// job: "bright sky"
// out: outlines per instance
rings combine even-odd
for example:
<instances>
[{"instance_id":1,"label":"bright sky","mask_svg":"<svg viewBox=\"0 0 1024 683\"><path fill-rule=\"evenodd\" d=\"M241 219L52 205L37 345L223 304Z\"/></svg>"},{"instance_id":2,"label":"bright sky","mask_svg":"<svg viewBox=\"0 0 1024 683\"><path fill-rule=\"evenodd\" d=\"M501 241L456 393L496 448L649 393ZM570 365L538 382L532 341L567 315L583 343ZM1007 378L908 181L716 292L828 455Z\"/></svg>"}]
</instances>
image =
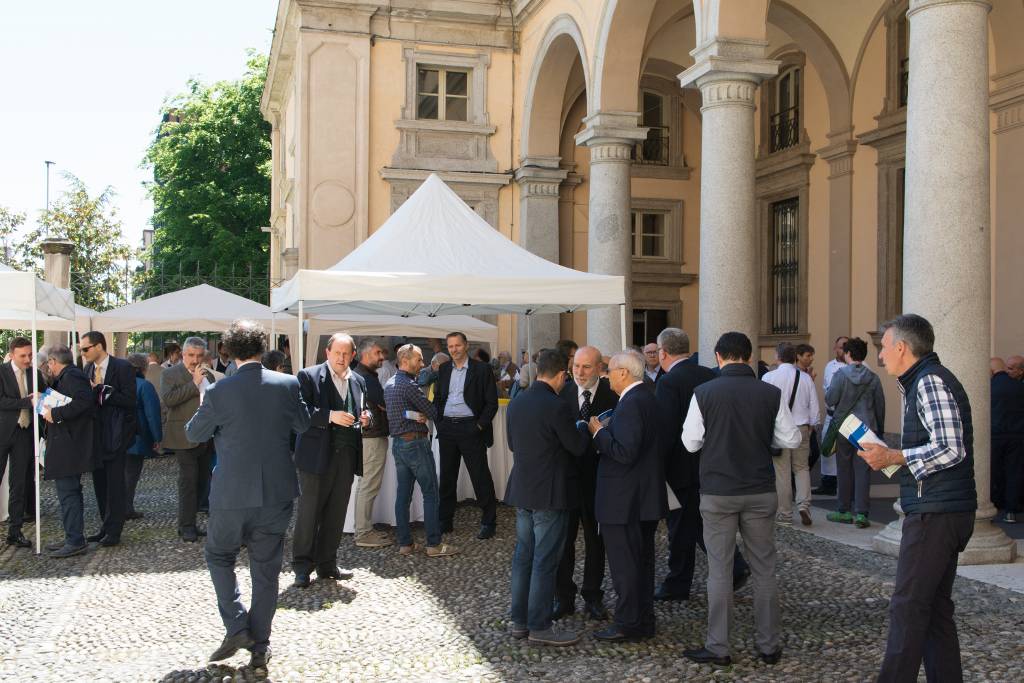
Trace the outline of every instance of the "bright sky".
<instances>
[{"instance_id":1,"label":"bright sky","mask_svg":"<svg viewBox=\"0 0 1024 683\"><path fill-rule=\"evenodd\" d=\"M237 78L244 73L247 47L269 52L278 0L31 0L19 2L0 0L0 133L0 205L27 214L31 225L46 203L46 160L53 161L50 189L51 201L65 188L60 172L69 171L84 181L93 195L112 185L128 243L138 247L153 212L142 183L152 177L140 164L160 118L163 99L183 91L190 76L206 82Z\"/></svg>"}]
</instances>

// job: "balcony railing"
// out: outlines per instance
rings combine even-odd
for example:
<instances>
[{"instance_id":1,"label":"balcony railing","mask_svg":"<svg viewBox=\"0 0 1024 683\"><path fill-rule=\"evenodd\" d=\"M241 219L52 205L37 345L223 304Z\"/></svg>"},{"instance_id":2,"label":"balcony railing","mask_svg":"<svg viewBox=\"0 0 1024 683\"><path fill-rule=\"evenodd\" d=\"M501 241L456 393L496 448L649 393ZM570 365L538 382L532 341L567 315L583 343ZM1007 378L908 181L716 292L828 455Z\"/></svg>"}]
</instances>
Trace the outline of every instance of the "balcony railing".
<instances>
[{"instance_id":1,"label":"balcony railing","mask_svg":"<svg viewBox=\"0 0 1024 683\"><path fill-rule=\"evenodd\" d=\"M770 116L770 152L774 153L794 146L798 144L800 135L799 108L795 106Z\"/></svg>"},{"instance_id":2,"label":"balcony railing","mask_svg":"<svg viewBox=\"0 0 1024 683\"><path fill-rule=\"evenodd\" d=\"M644 165L669 165L670 153L670 141L666 130L652 128L647 139L636 144L633 151L632 158L634 163Z\"/></svg>"}]
</instances>

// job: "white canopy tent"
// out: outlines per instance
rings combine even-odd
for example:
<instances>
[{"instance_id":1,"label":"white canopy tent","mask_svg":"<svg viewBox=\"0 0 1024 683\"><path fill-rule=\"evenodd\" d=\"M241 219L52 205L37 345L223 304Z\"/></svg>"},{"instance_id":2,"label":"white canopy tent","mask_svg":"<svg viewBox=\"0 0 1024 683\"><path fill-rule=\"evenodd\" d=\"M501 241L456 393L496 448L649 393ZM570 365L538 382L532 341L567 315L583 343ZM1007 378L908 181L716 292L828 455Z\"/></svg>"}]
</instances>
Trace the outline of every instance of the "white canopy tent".
<instances>
[{"instance_id":1,"label":"white canopy tent","mask_svg":"<svg viewBox=\"0 0 1024 683\"><path fill-rule=\"evenodd\" d=\"M38 376L38 363L36 339L41 318L49 325L61 320L67 326L56 329L72 329L75 321L75 308L73 294L68 290L59 288L38 278L35 274L25 272L0 264L0 328L29 328L31 332L33 377ZM36 495L35 530L36 554L41 552L40 517L39 443L39 415L32 409L34 452L34 478Z\"/></svg>"},{"instance_id":2,"label":"white canopy tent","mask_svg":"<svg viewBox=\"0 0 1024 683\"><path fill-rule=\"evenodd\" d=\"M621 306L623 335L625 339L625 290L623 277L579 272L545 260L509 240L480 217L433 173L409 199L371 236L337 264L326 270L299 270L293 278L271 292L271 308L276 312L298 312L299 326L304 315L368 314L419 315L520 313L528 317L533 314L572 312L596 307Z\"/></svg>"}]
</instances>

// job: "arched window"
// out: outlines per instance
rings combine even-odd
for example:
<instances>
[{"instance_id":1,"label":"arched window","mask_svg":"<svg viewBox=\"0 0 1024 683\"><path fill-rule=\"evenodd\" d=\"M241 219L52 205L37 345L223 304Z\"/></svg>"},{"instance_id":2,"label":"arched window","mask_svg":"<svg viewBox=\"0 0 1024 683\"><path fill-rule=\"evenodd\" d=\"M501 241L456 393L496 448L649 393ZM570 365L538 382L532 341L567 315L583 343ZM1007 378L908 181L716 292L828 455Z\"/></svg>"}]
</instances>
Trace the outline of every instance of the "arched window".
<instances>
[{"instance_id":1,"label":"arched window","mask_svg":"<svg viewBox=\"0 0 1024 683\"><path fill-rule=\"evenodd\" d=\"M901 14L897 23L897 60L899 95L898 99L900 108L907 106L909 78L909 36L910 26L905 12Z\"/></svg>"},{"instance_id":2,"label":"arched window","mask_svg":"<svg viewBox=\"0 0 1024 683\"><path fill-rule=\"evenodd\" d=\"M771 114L770 129L770 152L775 152L795 146L800 141L800 87L801 67L791 67L777 77L775 87L774 109Z\"/></svg>"}]
</instances>

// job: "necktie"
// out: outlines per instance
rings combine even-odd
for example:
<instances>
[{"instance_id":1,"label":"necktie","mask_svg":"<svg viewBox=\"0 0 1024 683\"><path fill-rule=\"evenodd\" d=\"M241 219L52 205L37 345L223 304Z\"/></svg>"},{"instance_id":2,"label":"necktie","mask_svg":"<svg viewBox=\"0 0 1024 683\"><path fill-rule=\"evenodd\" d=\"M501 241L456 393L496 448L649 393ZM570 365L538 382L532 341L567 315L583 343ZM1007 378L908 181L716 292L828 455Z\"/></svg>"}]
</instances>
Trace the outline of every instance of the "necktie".
<instances>
[{"instance_id":1,"label":"necktie","mask_svg":"<svg viewBox=\"0 0 1024 683\"><path fill-rule=\"evenodd\" d=\"M583 400L580 409L580 416L582 420L589 421L591 414L591 390L585 390L582 392Z\"/></svg>"},{"instance_id":2,"label":"necktie","mask_svg":"<svg viewBox=\"0 0 1024 683\"><path fill-rule=\"evenodd\" d=\"M18 369L16 373L17 375L19 389L21 398L24 398L28 395L24 370ZM27 408L20 411L18 421L18 426L22 428L27 428L30 423L30 412Z\"/></svg>"},{"instance_id":3,"label":"necktie","mask_svg":"<svg viewBox=\"0 0 1024 683\"><path fill-rule=\"evenodd\" d=\"M97 366L96 364L94 372L94 384L103 384L103 376L101 368L98 364Z\"/></svg>"}]
</instances>

